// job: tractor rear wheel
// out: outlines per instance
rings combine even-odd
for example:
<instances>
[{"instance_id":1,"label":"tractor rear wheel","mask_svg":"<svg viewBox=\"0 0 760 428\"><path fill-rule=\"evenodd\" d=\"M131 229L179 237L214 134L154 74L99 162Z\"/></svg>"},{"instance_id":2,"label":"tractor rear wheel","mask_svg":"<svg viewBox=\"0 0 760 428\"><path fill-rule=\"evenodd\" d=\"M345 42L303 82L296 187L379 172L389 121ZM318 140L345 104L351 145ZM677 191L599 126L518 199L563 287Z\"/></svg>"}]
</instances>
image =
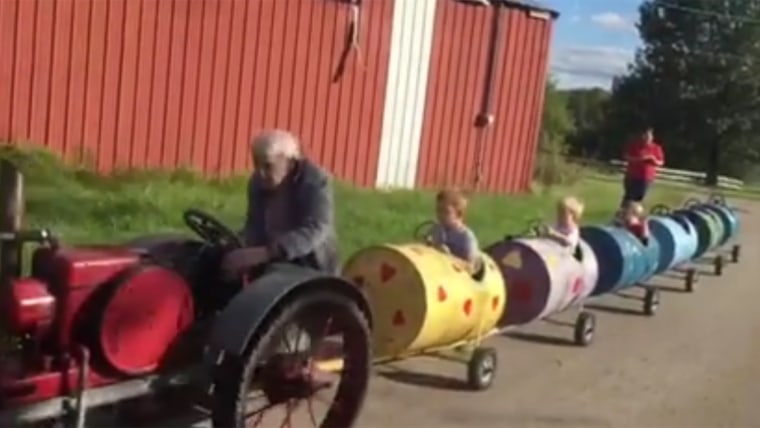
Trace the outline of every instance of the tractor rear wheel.
<instances>
[{"instance_id":1,"label":"tractor rear wheel","mask_svg":"<svg viewBox=\"0 0 760 428\"><path fill-rule=\"evenodd\" d=\"M356 302L347 297L328 291L318 291L301 294L284 304L254 336L248 350L240 360L222 363L215 377L212 417L213 426L217 428L240 428L248 426L310 426L318 428L348 428L354 424L362 408L368 387L371 363L370 332L367 320ZM319 370L319 361L332 361L342 357L342 363L338 373ZM327 406L319 417L315 409L316 404ZM322 396L323 392L334 388L331 399ZM328 376L337 376L338 380L328 381ZM305 410L305 415L296 414Z\"/></svg>"}]
</instances>

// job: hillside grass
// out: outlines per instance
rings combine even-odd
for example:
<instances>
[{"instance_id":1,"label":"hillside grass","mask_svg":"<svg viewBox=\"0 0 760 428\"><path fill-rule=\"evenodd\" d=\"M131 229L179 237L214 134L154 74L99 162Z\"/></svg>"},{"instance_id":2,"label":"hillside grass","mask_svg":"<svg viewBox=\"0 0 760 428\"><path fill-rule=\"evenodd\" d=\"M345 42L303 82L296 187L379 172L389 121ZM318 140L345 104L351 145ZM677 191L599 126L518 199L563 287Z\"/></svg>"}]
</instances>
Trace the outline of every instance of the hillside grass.
<instances>
[{"instance_id":1,"label":"hillside grass","mask_svg":"<svg viewBox=\"0 0 760 428\"><path fill-rule=\"evenodd\" d=\"M85 169L65 165L53 155L39 151L20 151L4 145L0 155L14 161L25 172L26 227L47 227L69 243L105 243L118 242L141 234L171 231L186 232L181 215L188 207L196 207L216 215L234 229L240 228L245 211L245 177L210 181L190 172L120 172L103 178ZM367 245L385 242L403 242L411 240L415 226L433 217L434 191L414 190L385 191L361 189L342 183L336 183L336 212L341 250L344 257ZM552 220L556 200L560 195L575 194L586 202L585 223L608 222L622 197L620 182L587 178L573 185L547 189L538 187L528 194L512 195L476 194L472 196L468 219L484 246L508 234L523 231L528 221L538 218ZM659 203L676 204L683 200L684 190L658 186L649 197L649 204Z\"/></svg>"}]
</instances>

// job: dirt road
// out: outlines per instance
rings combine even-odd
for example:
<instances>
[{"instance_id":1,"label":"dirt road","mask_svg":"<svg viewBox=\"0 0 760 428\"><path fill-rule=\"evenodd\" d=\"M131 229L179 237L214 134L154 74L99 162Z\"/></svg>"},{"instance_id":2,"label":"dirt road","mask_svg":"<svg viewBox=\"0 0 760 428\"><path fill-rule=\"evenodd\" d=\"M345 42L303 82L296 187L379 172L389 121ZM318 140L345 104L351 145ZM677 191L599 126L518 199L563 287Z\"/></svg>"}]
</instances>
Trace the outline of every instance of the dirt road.
<instances>
[{"instance_id":1,"label":"dirt road","mask_svg":"<svg viewBox=\"0 0 760 428\"><path fill-rule=\"evenodd\" d=\"M641 315L642 301L630 296L643 296L642 290L629 290L629 297L607 296L593 303L598 322L596 342L589 348L579 348L569 344L573 329L560 323L574 321L575 314L570 312L557 316L554 323L542 323L522 329L511 337L495 337L488 342L499 351L500 369L493 389L483 392L461 391L465 369L461 365L433 360L408 361L395 366L396 375L375 375L359 427L586 427L689 427L760 427L760 242L749 237L760 237L760 205L745 204L747 211L743 216L743 253L740 265L728 265L722 277L704 274L694 294L684 293L682 280L671 277L656 278L652 283L663 289L661 309L654 318ZM705 265L700 268L707 273L711 266Z\"/></svg>"}]
</instances>

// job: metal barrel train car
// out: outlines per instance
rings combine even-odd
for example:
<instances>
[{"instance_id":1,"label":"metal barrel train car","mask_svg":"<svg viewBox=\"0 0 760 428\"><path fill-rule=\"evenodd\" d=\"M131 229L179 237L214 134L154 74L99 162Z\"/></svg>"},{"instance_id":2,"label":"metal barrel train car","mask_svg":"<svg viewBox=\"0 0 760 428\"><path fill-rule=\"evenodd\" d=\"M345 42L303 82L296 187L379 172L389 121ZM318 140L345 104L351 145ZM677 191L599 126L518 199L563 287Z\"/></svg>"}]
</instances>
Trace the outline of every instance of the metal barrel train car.
<instances>
[{"instance_id":1,"label":"metal barrel train car","mask_svg":"<svg viewBox=\"0 0 760 428\"><path fill-rule=\"evenodd\" d=\"M596 296L612 292L617 292L635 286L645 286L644 308L646 314L653 315L659 307L660 299L660 294L657 288L646 286L645 282L659 272L660 246L658 240L650 238L644 242L624 228L612 226L583 226L581 230L581 236L589 245L599 261L599 278L593 293Z\"/></svg>"},{"instance_id":2,"label":"metal barrel train car","mask_svg":"<svg viewBox=\"0 0 760 428\"><path fill-rule=\"evenodd\" d=\"M444 355L462 360L468 365L467 380L472 389L484 389L489 387L495 373L497 360L495 349L479 346L482 339L494 333L497 322L502 316L508 296L496 263L486 254L481 255L482 263L478 272L471 273L465 263L443 251L423 243L417 242L397 245L384 244L367 247L350 257L343 270L345 276L366 292L375 320L372 337L374 358L378 363L422 355Z\"/></svg>"},{"instance_id":3,"label":"metal barrel train car","mask_svg":"<svg viewBox=\"0 0 760 428\"><path fill-rule=\"evenodd\" d=\"M740 224L739 217L736 210L727 205L724 197L720 196L712 196L707 202L703 202L696 199L688 199L684 205L685 208L700 212L710 213L719 220L713 247L727 247L737 236L740 229ZM729 249L730 258L733 263L738 263L740 255L741 245L734 243Z\"/></svg>"},{"instance_id":4,"label":"metal barrel train car","mask_svg":"<svg viewBox=\"0 0 760 428\"><path fill-rule=\"evenodd\" d=\"M712 262L714 275L721 275L728 255L729 260L734 263L739 263L741 246L736 243L730 245L739 233L740 220L736 211L726 205L724 198L712 196L706 203L695 199L688 199L682 208L672 209L664 205L658 205L652 208L649 223L653 235L662 245L660 270L680 269L686 271L686 290L692 291L697 279L697 271L693 266L684 268L685 265L698 261Z\"/></svg>"},{"instance_id":5,"label":"metal barrel train car","mask_svg":"<svg viewBox=\"0 0 760 428\"><path fill-rule=\"evenodd\" d=\"M502 273L509 298L506 309L498 324L503 329L526 324L564 310L574 305L582 306L582 302L592 294L598 279L598 264L595 254L584 241L576 251L569 250L551 238L538 236L509 237L491 245L484 250L497 262ZM595 328L595 315L581 310L576 319L574 336L575 342L581 345L587 345L592 341Z\"/></svg>"}]
</instances>

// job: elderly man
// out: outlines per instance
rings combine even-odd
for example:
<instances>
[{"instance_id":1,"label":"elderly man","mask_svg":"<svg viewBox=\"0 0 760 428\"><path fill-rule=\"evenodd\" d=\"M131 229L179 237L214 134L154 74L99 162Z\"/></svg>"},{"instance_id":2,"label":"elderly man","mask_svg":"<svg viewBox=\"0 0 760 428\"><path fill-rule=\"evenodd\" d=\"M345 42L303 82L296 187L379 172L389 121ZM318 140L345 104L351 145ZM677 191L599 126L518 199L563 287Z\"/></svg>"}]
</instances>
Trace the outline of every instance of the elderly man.
<instances>
[{"instance_id":1,"label":"elderly man","mask_svg":"<svg viewBox=\"0 0 760 428\"><path fill-rule=\"evenodd\" d=\"M251 151L255 170L248 183L248 206L243 232L245 247L228 253L222 263L222 269L229 276L239 275L254 267L274 261L285 261L332 273L338 270L337 240L334 225L333 195L330 177L319 167L302 156L297 138L289 132L278 130L264 131L252 140Z\"/></svg>"}]
</instances>

